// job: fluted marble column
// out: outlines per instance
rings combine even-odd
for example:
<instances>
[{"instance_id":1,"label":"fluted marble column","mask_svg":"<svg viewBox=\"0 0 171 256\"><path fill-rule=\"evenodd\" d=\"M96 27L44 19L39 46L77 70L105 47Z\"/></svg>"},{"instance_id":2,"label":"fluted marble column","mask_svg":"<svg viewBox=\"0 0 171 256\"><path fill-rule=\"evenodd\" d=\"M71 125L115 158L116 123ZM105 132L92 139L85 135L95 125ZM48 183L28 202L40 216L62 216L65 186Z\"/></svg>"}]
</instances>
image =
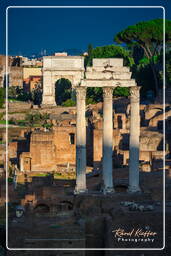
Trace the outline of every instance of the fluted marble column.
<instances>
[{"instance_id":1,"label":"fluted marble column","mask_svg":"<svg viewBox=\"0 0 171 256\"><path fill-rule=\"evenodd\" d=\"M87 191L86 186L86 128L85 109L86 89L87 88L81 87L77 87L76 90L77 110L77 114L76 133L76 181L75 194L83 193Z\"/></svg>"},{"instance_id":2,"label":"fluted marble column","mask_svg":"<svg viewBox=\"0 0 171 256\"><path fill-rule=\"evenodd\" d=\"M113 167L112 161L113 147L113 89L111 88L103 88L103 190L104 194L114 192L113 185L113 177L112 173Z\"/></svg>"},{"instance_id":3,"label":"fluted marble column","mask_svg":"<svg viewBox=\"0 0 171 256\"><path fill-rule=\"evenodd\" d=\"M140 87L136 86L137 87L131 87L130 90L131 97L130 108L130 133L129 152L129 185L128 192L140 192L139 181L139 147L140 127L140 116L139 99L139 95Z\"/></svg>"}]
</instances>

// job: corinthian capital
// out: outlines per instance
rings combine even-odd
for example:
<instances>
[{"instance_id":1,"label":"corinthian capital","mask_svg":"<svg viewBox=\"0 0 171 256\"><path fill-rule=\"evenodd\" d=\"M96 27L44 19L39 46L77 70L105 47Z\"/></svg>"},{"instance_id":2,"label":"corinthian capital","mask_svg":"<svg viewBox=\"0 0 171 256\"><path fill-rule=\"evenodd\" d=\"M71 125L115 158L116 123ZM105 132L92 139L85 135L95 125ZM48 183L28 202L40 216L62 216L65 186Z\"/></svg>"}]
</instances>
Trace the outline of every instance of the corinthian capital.
<instances>
[{"instance_id":1,"label":"corinthian capital","mask_svg":"<svg viewBox=\"0 0 171 256\"><path fill-rule=\"evenodd\" d=\"M103 90L103 98L107 98L112 99L113 97L113 88L109 87L104 87Z\"/></svg>"},{"instance_id":2,"label":"corinthian capital","mask_svg":"<svg viewBox=\"0 0 171 256\"><path fill-rule=\"evenodd\" d=\"M76 95L77 99L81 99L85 100L86 96L86 88L84 87L76 87Z\"/></svg>"},{"instance_id":3,"label":"corinthian capital","mask_svg":"<svg viewBox=\"0 0 171 256\"><path fill-rule=\"evenodd\" d=\"M130 91L131 99L132 102L139 102L140 94L140 88L142 87L137 86L133 86L135 87L130 87Z\"/></svg>"}]
</instances>

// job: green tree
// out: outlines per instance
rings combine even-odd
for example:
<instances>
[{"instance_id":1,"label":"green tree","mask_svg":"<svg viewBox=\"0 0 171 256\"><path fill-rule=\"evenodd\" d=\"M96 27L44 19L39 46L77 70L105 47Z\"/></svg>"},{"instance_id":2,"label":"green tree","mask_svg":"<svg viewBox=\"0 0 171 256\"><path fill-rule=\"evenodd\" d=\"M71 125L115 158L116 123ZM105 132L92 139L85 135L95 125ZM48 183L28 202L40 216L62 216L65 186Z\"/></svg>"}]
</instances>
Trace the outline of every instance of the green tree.
<instances>
[{"instance_id":1,"label":"green tree","mask_svg":"<svg viewBox=\"0 0 171 256\"><path fill-rule=\"evenodd\" d=\"M33 127L34 123L34 116L31 114L27 114L25 120L26 118L26 122L27 121L29 126L32 127Z\"/></svg>"},{"instance_id":2,"label":"green tree","mask_svg":"<svg viewBox=\"0 0 171 256\"><path fill-rule=\"evenodd\" d=\"M48 113L43 113L45 114L41 114L41 118L42 120L46 120L50 118L50 114Z\"/></svg>"},{"instance_id":3,"label":"green tree","mask_svg":"<svg viewBox=\"0 0 171 256\"><path fill-rule=\"evenodd\" d=\"M170 51L166 53L166 84L167 86L171 86L171 49Z\"/></svg>"},{"instance_id":4,"label":"green tree","mask_svg":"<svg viewBox=\"0 0 171 256\"><path fill-rule=\"evenodd\" d=\"M77 105L76 104L76 102L75 101L71 99L68 99L62 103L62 106L69 107Z\"/></svg>"},{"instance_id":5,"label":"green tree","mask_svg":"<svg viewBox=\"0 0 171 256\"><path fill-rule=\"evenodd\" d=\"M128 97L130 95L129 90L129 88L125 87L116 87L114 90L113 94L115 95L113 96L123 96Z\"/></svg>"},{"instance_id":6,"label":"green tree","mask_svg":"<svg viewBox=\"0 0 171 256\"><path fill-rule=\"evenodd\" d=\"M129 50L127 50L124 48L120 46L116 45L107 45L105 46L97 47L92 50L92 58L123 58L124 62L124 65L131 66L134 64L134 61L131 55Z\"/></svg>"},{"instance_id":7,"label":"green tree","mask_svg":"<svg viewBox=\"0 0 171 256\"><path fill-rule=\"evenodd\" d=\"M62 103L69 99L71 99L72 95L72 87L71 82L67 79L62 78L58 80L55 86L55 98L57 105L62 105Z\"/></svg>"},{"instance_id":8,"label":"green tree","mask_svg":"<svg viewBox=\"0 0 171 256\"><path fill-rule=\"evenodd\" d=\"M16 87L16 97L15 98L20 101L32 101L32 96L31 92L25 92L23 88Z\"/></svg>"},{"instance_id":9,"label":"green tree","mask_svg":"<svg viewBox=\"0 0 171 256\"><path fill-rule=\"evenodd\" d=\"M38 124L42 123L42 117L40 113L39 112L35 114L28 113L26 116L26 118L25 118L29 126L32 127L35 125L33 124Z\"/></svg>"},{"instance_id":10,"label":"green tree","mask_svg":"<svg viewBox=\"0 0 171 256\"><path fill-rule=\"evenodd\" d=\"M130 26L129 26L124 30L120 32L114 37L114 41L118 43L124 43L128 46L132 46L133 47L138 46L142 48L144 52L144 54L147 58L149 61L149 63L153 73L155 83L155 87L156 95L158 94L159 82L159 78L158 73L156 70L156 56L160 55L163 44L163 19L156 19L154 20L146 21L137 23L137 24ZM171 23L170 19L165 21L166 26L165 27L165 31L166 43L169 43L171 40Z\"/></svg>"},{"instance_id":11,"label":"green tree","mask_svg":"<svg viewBox=\"0 0 171 256\"><path fill-rule=\"evenodd\" d=\"M171 86L171 45L169 48L168 46L168 50L166 47L165 62L166 62L165 69L166 86L167 88ZM163 61L163 53L162 55L161 53L160 58L159 60L161 65L162 65ZM161 76L161 80L163 80L163 71L160 72Z\"/></svg>"},{"instance_id":12,"label":"green tree","mask_svg":"<svg viewBox=\"0 0 171 256\"><path fill-rule=\"evenodd\" d=\"M13 86L12 86L8 88L8 98L11 99L16 99L17 97L17 87Z\"/></svg>"},{"instance_id":13,"label":"green tree","mask_svg":"<svg viewBox=\"0 0 171 256\"><path fill-rule=\"evenodd\" d=\"M89 44L87 50L88 55L85 57L85 68L87 66L91 66L92 64L92 56L93 48L92 44Z\"/></svg>"},{"instance_id":14,"label":"green tree","mask_svg":"<svg viewBox=\"0 0 171 256\"><path fill-rule=\"evenodd\" d=\"M0 108L2 108L5 100L5 89L4 88L0 88Z\"/></svg>"}]
</instances>

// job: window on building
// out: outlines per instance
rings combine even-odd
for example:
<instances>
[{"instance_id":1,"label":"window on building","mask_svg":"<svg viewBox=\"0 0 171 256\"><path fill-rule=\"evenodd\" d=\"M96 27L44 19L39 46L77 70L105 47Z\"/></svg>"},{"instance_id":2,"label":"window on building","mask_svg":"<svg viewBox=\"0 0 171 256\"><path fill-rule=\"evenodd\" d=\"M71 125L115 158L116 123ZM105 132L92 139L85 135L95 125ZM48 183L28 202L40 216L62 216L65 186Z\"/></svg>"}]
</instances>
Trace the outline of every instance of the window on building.
<instances>
[{"instance_id":1,"label":"window on building","mask_svg":"<svg viewBox=\"0 0 171 256\"><path fill-rule=\"evenodd\" d=\"M70 145L71 144L75 144L75 134L74 133L70 133L69 136Z\"/></svg>"}]
</instances>

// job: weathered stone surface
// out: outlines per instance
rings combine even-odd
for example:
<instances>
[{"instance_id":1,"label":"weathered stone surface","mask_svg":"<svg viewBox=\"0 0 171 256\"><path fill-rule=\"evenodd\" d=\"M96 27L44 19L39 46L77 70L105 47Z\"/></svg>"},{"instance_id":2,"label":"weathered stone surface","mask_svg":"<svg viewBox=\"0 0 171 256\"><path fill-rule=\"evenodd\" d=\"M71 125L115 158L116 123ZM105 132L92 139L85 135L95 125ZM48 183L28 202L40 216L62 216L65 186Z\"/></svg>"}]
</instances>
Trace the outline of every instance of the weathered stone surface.
<instances>
[{"instance_id":1,"label":"weathered stone surface","mask_svg":"<svg viewBox=\"0 0 171 256\"><path fill-rule=\"evenodd\" d=\"M105 72L101 71L103 72L98 72L94 71L96 72L86 72L86 79L101 79L99 80L115 79L117 80L122 79L126 80L131 79L131 72Z\"/></svg>"},{"instance_id":2,"label":"weathered stone surface","mask_svg":"<svg viewBox=\"0 0 171 256\"><path fill-rule=\"evenodd\" d=\"M93 58L93 67L98 67L113 66L122 67L123 65L123 59L121 58Z\"/></svg>"},{"instance_id":3,"label":"weathered stone surface","mask_svg":"<svg viewBox=\"0 0 171 256\"><path fill-rule=\"evenodd\" d=\"M43 58L43 64L44 70L48 69L61 70L75 70L81 69L79 70L84 70L84 57L80 56L47 56Z\"/></svg>"},{"instance_id":4,"label":"weathered stone surface","mask_svg":"<svg viewBox=\"0 0 171 256\"><path fill-rule=\"evenodd\" d=\"M107 80L103 79L105 80L95 79L93 80L89 79L81 80L81 82L80 86L85 87L118 87L116 86L123 87L131 87L136 86L136 83L134 79L128 80L127 79L123 80L121 79L123 78L119 79Z\"/></svg>"},{"instance_id":5,"label":"weathered stone surface","mask_svg":"<svg viewBox=\"0 0 171 256\"><path fill-rule=\"evenodd\" d=\"M74 144L71 143L70 138L71 134L75 135L75 127L65 126L67 127L57 127L52 131L34 131L31 135L30 150L29 155L26 153L22 153L20 157L20 165L25 162L26 166L28 162L30 167L23 167L31 171L57 171L57 165L62 165L67 166L67 163L74 164L75 166L75 159L76 145L74 140Z\"/></svg>"}]
</instances>

